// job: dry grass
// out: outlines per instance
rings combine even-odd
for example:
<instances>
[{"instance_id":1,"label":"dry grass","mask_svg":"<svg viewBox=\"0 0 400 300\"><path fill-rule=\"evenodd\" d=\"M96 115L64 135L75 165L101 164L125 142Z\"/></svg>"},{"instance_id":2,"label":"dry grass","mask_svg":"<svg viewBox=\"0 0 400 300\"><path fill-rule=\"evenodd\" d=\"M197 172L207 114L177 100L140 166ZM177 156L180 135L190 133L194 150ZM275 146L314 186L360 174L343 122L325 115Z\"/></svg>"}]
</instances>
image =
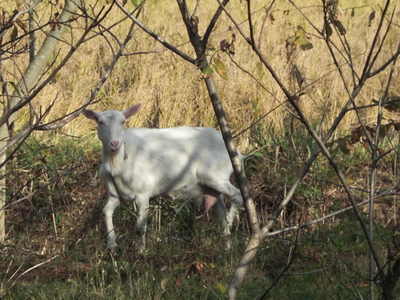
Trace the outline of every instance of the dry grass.
<instances>
[{"instance_id":1,"label":"dry grass","mask_svg":"<svg viewBox=\"0 0 400 300\"><path fill-rule=\"evenodd\" d=\"M91 107L98 110L111 109L122 109L134 103L140 102L144 104L142 112L132 122L132 126L153 126L166 127L183 125L206 126L216 126L209 99L198 70L169 51L134 55L134 53L159 50L164 48L136 27L135 33L125 52L133 54L122 58L99 95L100 102ZM253 6L256 37L265 56L283 82L290 91L297 92L298 88L292 77L290 64L296 64L307 84L306 94L301 101L301 107L313 123L319 123L322 115L327 114L322 128L326 130L349 97L324 42L308 22L305 16L320 30L323 26L320 4L312 1L301 2L302 14L286 1L277 1L271 11L274 21L265 13L263 1L254 1ZM227 16L223 13L210 40L210 47L217 49L222 38L230 40L233 32L238 37L235 43L236 53L233 58L241 67L251 73L263 87L235 66L225 54L218 54L227 67L229 80L225 81L215 74L215 78L232 128L236 132L248 127L259 117L269 112L285 100L284 95L241 37ZM54 119L72 111L83 103L111 61L112 53L105 38L98 36L82 45L56 79L41 92L34 102L37 109L43 108L56 99L55 105L47 120ZM346 36L353 52L355 69L360 74L378 23L377 18L368 27L368 16L374 9L378 14L384 1L376 1L367 5L365 1L357 1L350 3L342 3L342 21L347 30ZM187 36L176 6L166 2L148 1L140 20L172 45L182 45L179 49L193 56L193 51L187 43ZM388 70L371 80L356 101L360 105L370 103L372 99L378 99L383 90ZM289 61L286 41L292 39L299 24L305 29L314 48L308 51L295 50ZM79 118L61 129L64 133L83 136L93 131L93 125L83 118ZM227 7L247 35L248 29L245 11L245 3L233 2ZM284 132L288 111L283 107L272 113L264 120L264 124L270 124ZM394 27L388 37L381 56L377 61L378 65L388 58L396 47L398 27ZM204 30L218 2L212 2L213 9L199 10L200 32ZM122 40L128 29L129 22L125 21L111 30ZM105 21L104 26L110 25L123 16L115 6L112 12ZM346 131L357 122L354 114L349 114L339 128ZM49 16L54 10L46 1L36 7L39 12ZM376 120L375 112L370 110L363 115L367 124ZM252 148L248 143L248 133L239 138L242 148ZM16 58L15 63L22 69L27 61L27 55ZM348 68L344 66L345 82L351 87L351 79ZM65 43L61 46L60 56L70 49ZM73 28L83 27L83 22L74 22ZM344 60L337 51L338 63L344 64ZM341 50L340 43L335 34L332 38ZM73 39L77 39L79 30L73 29ZM396 70L394 82L398 84L399 72ZM115 47L115 42L106 34L109 42ZM398 7L394 16L400 16ZM21 117L19 122L24 123L26 118ZM355 16L350 16L353 7ZM393 86L394 92L399 86ZM66 34L68 40L72 37Z\"/></svg>"}]
</instances>

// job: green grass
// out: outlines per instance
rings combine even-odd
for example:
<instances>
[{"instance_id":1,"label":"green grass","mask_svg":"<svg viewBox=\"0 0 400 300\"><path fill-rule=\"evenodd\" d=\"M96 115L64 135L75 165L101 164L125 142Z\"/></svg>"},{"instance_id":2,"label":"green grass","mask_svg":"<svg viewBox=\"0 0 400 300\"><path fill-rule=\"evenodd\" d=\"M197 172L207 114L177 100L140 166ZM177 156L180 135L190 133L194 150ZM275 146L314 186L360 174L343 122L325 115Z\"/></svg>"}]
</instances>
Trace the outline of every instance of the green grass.
<instances>
[{"instance_id":1,"label":"green grass","mask_svg":"<svg viewBox=\"0 0 400 300\"><path fill-rule=\"evenodd\" d=\"M113 256L102 250L94 248L82 255L84 245L94 243L89 239L56 260L35 270L18 280L15 286L8 290L4 299L92 299L165 299L210 299L223 298L224 287L229 284L229 276L240 253L240 247L231 252L226 252L211 246L195 247L186 242L165 245L161 242L152 242L150 251L145 255L139 255L127 249L122 250ZM343 233L344 225L351 225L352 221L344 219L338 226L321 226L316 230L303 232L296 248L292 265L265 299L333 299L350 299L358 292L367 298L368 288L365 280L359 274L365 273L368 268L366 241L355 239L355 235ZM277 278L285 267L289 254L293 247L289 239L277 238L264 243L241 289L238 299L258 299ZM204 267L197 273L190 270L194 262L201 262ZM376 243L387 242L379 234ZM95 243L101 244L96 238Z\"/></svg>"},{"instance_id":2,"label":"green grass","mask_svg":"<svg viewBox=\"0 0 400 300\"><path fill-rule=\"evenodd\" d=\"M200 205L177 203L167 199L156 199L151 202L148 239L148 252L139 255L135 243L137 237L133 230L135 218L134 208L126 203L116 211L114 220L117 227L119 250L111 256L105 249L105 238L101 210L105 200L105 189L97 179L99 148L87 145L76 139L49 138L45 141L31 137L15 155L19 158L10 179L18 183L9 201L13 201L25 195L30 183L35 189L50 184L30 199L14 205L7 215L8 236L1 260L1 291L4 299L209 299L224 298L223 294L229 284L231 275L246 244L248 229L244 212L232 236L235 246L231 251L225 251L216 220L212 217L209 222L203 215ZM368 246L353 213L350 211L298 232L298 244L295 232L285 233L265 241L247 275L237 299L258 299L279 277L293 254L291 266L267 295L265 299L333 299L357 298L357 293L368 296ZM333 175L322 158L316 164L277 224L274 229L308 221L349 205L342 192L328 183ZM297 160L288 167L288 162L276 161L274 173L267 168L260 168L271 155L266 146L263 153L248 162L247 169L261 221L278 205L285 181L292 179L290 175L301 167L303 160ZM378 213L386 211L386 221L377 219L374 241L383 260L396 232L395 222L384 201L379 203ZM293 140L299 153L307 153L308 143L301 138ZM82 163L77 170L52 184L51 179L77 165ZM47 164L34 164L44 156ZM197 273L193 269L196 264L203 265ZM36 267L22 276L18 276L32 267ZM24 170L30 166L34 169L28 173ZM17 180L23 173L25 180Z\"/></svg>"}]
</instances>

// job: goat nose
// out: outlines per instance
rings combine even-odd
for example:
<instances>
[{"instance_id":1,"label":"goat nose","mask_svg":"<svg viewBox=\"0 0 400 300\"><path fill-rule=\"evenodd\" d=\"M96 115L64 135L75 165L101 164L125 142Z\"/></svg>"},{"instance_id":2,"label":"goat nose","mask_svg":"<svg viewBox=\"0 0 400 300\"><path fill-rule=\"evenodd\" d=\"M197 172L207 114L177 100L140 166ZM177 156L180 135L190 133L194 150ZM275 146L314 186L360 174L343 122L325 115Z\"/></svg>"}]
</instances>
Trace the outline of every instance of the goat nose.
<instances>
[{"instance_id":1,"label":"goat nose","mask_svg":"<svg viewBox=\"0 0 400 300\"><path fill-rule=\"evenodd\" d=\"M113 141L109 143L111 144L111 146L115 148L118 148L119 142L117 141Z\"/></svg>"}]
</instances>

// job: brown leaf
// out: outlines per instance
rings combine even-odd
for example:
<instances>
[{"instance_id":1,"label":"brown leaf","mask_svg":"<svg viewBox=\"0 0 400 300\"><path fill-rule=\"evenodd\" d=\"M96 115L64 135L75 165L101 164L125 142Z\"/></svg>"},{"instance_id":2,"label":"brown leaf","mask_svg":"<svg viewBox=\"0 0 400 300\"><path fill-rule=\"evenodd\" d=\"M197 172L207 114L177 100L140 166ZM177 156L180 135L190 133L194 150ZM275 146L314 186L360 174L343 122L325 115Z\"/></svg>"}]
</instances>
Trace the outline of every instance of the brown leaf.
<instances>
[{"instance_id":1,"label":"brown leaf","mask_svg":"<svg viewBox=\"0 0 400 300\"><path fill-rule=\"evenodd\" d=\"M230 55L234 55L235 53L235 47L233 43L232 43L229 48L229 53Z\"/></svg>"},{"instance_id":2,"label":"brown leaf","mask_svg":"<svg viewBox=\"0 0 400 300\"><path fill-rule=\"evenodd\" d=\"M176 276L175 283L177 287L180 287L182 282L181 281L181 277L180 276Z\"/></svg>"},{"instance_id":3,"label":"brown leaf","mask_svg":"<svg viewBox=\"0 0 400 300\"><path fill-rule=\"evenodd\" d=\"M230 46L230 45L226 39L222 40L220 43L220 47L223 52L229 51L228 50Z\"/></svg>"},{"instance_id":4,"label":"brown leaf","mask_svg":"<svg viewBox=\"0 0 400 300\"><path fill-rule=\"evenodd\" d=\"M235 49L234 42L236 38L236 37L233 33L232 35L232 42L230 43L225 39L220 42L220 48L223 52L227 52L231 55L234 55L235 53Z\"/></svg>"},{"instance_id":5,"label":"brown leaf","mask_svg":"<svg viewBox=\"0 0 400 300\"><path fill-rule=\"evenodd\" d=\"M351 138L351 142L354 144L360 141L361 140L362 132L362 127L360 126L356 128L352 131Z\"/></svg>"},{"instance_id":6,"label":"brown leaf","mask_svg":"<svg viewBox=\"0 0 400 300\"><path fill-rule=\"evenodd\" d=\"M191 18L191 22L193 27L192 28L192 32L196 34L198 33L198 29L199 19L197 16L193 15Z\"/></svg>"},{"instance_id":7,"label":"brown leaf","mask_svg":"<svg viewBox=\"0 0 400 300\"><path fill-rule=\"evenodd\" d=\"M369 27L371 27L371 23L372 21L375 17L376 12L374 11L373 10L369 16Z\"/></svg>"},{"instance_id":8,"label":"brown leaf","mask_svg":"<svg viewBox=\"0 0 400 300\"><path fill-rule=\"evenodd\" d=\"M17 39L18 35L18 28L14 25L12 30L11 33L10 37L10 41L15 41Z\"/></svg>"},{"instance_id":9,"label":"brown leaf","mask_svg":"<svg viewBox=\"0 0 400 300\"><path fill-rule=\"evenodd\" d=\"M344 154L349 154L353 149L354 151L354 145L353 145L348 141L341 139L337 141L339 148Z\"/></svg>"},{"instance_id":10,"label":"brown leaf","mask_svg":"<svg viewBox=\"0 0 400 300\"><path fill-rule=\"evenodd\" d=\"M197 261L193 263L192 263L189 269L185 278L188 279L190 278L192 273L196 274L200 272L204 267L203 263L201 261Z\"/></svg>"},{"instance_id":11,"label":"brown leaf","mask_svg":"<svg viewBox=\"0 0 400 300\"><path fill-rule=\"evenodd\" d=\"M300 71L296 65L297 64L293 64L292 67L292 71L294 74L299 87L300 88L301 88L304 81L303 77Z\"/></svg>"},{"instance_id":12,"label":"brown leaf","mask_svg":"<svg viewBox=\"0 0 400 300\"><path fill-rule=\"evenodd\" d=\"M272 13L270 15L270 20L271 24L274 24L275 19Z\"/></svg>"},{"instance_id":13,"label":"brown leaf","mask_svg":"<svg viewBox=\"0 0 400 300\"><path fill-rule=\"evenodd\" d=\"M57 18L54 18L53 20L49 22L49 26L50 26L52 31L59 30L61 29L61 24Z\"/></svg>"},{"instance_id":14,"label":"brown leaf","mask_svg":"<svg viewBox=\"0 0 400 300\"><path fill-rule=\"evenodd\" d=\"M204 267L203 263L201 261L197 261L195 264L195 267L198 272L202 270Z\"/></svg>"},{"instance_id":15,"label":"brown leaf","mask_svg":"<svg viewBox=\"0 0 400 300\"><path fill-rule=\"evenodd\" d=\"M331 36L333 32L332 28L327 20L325 20L324 25L324 27L327 37L330 37Z\"/></svg>"},{"instance_id":16,"label":"brown leaf","mask_svg":"<svg viewBox=\"0 0 400 300\"><path fill-rule=\"evenodd\" d=\"M347 151L350 152L354 150L354 145L348 142L346 142L346 145L345 143Z\"/></svg>"},{"instance_id":17,"label":"brown leaf","mask_svg":"<svg viewBox=\"0 0 400 300\"><path fill-rule=\"evenodd\" d=\"M340 34L340 35L344 35L346 34L346 30L342 23L338 20L334 20L333 25L334 23L334 25L338 30Z\"/></svg>"}]
</instances>

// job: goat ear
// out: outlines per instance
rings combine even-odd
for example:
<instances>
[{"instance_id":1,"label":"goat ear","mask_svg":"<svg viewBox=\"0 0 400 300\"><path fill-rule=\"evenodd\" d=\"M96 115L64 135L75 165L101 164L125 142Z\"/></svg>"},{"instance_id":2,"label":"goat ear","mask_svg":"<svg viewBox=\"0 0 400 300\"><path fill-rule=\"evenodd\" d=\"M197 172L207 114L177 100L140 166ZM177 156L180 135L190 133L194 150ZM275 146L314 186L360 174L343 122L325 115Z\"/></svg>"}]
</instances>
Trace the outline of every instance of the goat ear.
<instances>
[{"instance_id":1,"label":"goat ear","mask_svg":"<svg viewBox=\"0 0 400 300\"><path fill-rule=\"evenodd\" d=\"M134 115L139 111L141 107L141 103L137 104L136 104L123 111L122 112L125 117L125 119L127 119Z\"/></svg>"},{"instance_id":2,"label":"goat ear","mask_svg":"<svg viewBox=\"0 0 400 300\"><path fill-rule=\"evenodd\" d=\"M85 108L82 112L84 116L97 122L98 122L98 113L92 110L86 109Z\"/></svg>"}]
</instances>

